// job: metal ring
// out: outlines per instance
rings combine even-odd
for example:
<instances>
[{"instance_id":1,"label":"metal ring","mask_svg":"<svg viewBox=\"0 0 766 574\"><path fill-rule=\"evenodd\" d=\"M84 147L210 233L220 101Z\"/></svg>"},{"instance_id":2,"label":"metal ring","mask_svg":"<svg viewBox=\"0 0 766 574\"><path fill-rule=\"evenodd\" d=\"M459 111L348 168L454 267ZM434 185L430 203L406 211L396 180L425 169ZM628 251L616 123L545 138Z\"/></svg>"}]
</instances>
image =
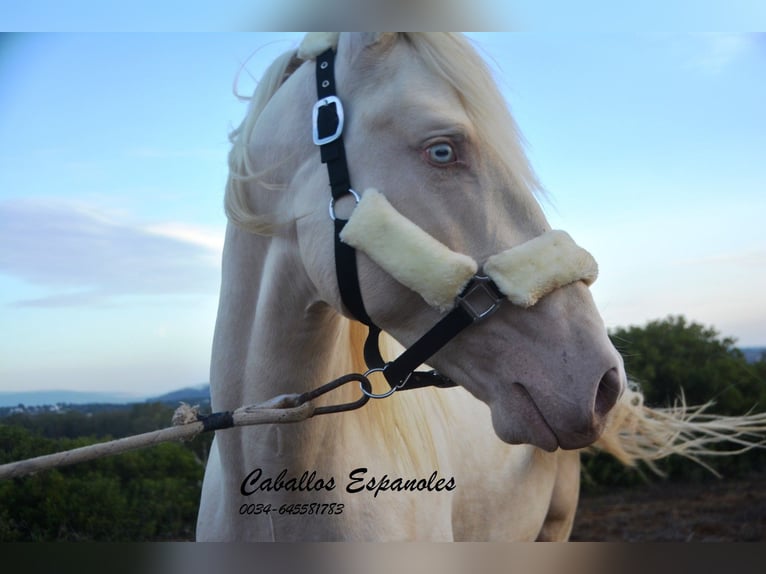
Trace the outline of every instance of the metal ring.
<instances>
[{"instance_id":1,"label":"metal ring","mask_svg":"<svg viewBox=\"0 0 766 574\"><path fill-rule=\"evenodd\" d=\"M372 386L369 380L361 374L349 374L302 395L299 399L300 404L313 399L348 382L358 381L362 390L372 392ZM327 406L319 406L314 409L314 415L337 413L358 409L365 405L371 398L363 393L360 398L353 402Z\"/></svg>"},{"instance_id":2,"label":"metal ring","mask_svg":"<svg viewBox=\"0 0 766 574\"><path fill-rule=\"evenodd\" d=\"M394 393L404 387L412 375L410 372L405 379L398 384L392 387L384 393L376 394L366 390L360 382L360 388L363 394L373 399L382 399L392 395ZM364 375L365 379L371 374L377 372L384 372L387 366L370 369Z\"/></svg>"},{"instance_id":3,"label":"metal ring","mask_svg":"<svg viewBox=\"0 0 766 574\"><path fill-rule=\"evenodd\" d=\"M330 198L329 209L330 218L334 221L336 220L335 208L335 204L336 198ZM360 202L361 198L357 192L350 187L346 193L353 195L356 205Z\"/></svg>"},{"instance_id":4,"label":"metal ring","mask_svg":"<svg viewBox=\"0 0 766 574\"><path fill-rule=\"evenodd\" d=\"M320 65L320 68L324 70L325 69L328 67L328 62L326 61L322 61Z\"/></svg>"}]
</instances>

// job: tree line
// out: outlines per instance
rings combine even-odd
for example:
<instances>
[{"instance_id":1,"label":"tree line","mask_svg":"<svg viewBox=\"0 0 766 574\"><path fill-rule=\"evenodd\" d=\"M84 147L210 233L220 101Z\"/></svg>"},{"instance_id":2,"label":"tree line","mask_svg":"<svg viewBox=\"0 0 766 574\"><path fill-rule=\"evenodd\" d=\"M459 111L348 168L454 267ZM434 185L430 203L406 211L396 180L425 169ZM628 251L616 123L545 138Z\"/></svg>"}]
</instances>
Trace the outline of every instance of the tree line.
<instances>
[{"instance_id":1,"label":"tree line","mask_svg":"<svg viewBox=\"0 0 766 574\"><path fill-rule=\"evenodd\" d=\"M0 541L132 541L193 540L203 472L212 436L205 433L186 443L170 443L21 478L0 481ZM623 355L629 376L640 384L649 406L671 406L682 392L688 405L715 401L714 413L735 415L766 410L766 357L749 364L731 337L722 337L716 329L688 321L684 316L673 316L638 327L617 328L610 332L610 338ZM167 427L175 407L160 403L145 403L111 411L17 414L0 419L0 464ZM590 491L657 480L700 481L714 478L706 469L677 456L660 462L665 478L657 477L644 468L628 469L603 452L583 458L583 489ZM727 479L766 469L766 456L761 449L740 456L715 458L707 461Z\"/></svg>"}]
</instances>

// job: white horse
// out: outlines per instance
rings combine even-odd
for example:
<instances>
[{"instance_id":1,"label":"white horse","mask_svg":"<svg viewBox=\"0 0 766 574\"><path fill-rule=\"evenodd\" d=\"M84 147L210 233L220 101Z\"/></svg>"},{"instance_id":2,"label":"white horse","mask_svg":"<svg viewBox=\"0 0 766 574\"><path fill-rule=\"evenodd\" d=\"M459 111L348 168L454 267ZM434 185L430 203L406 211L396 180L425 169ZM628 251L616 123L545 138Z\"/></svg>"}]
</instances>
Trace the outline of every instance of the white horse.
<instances>
[{"instance_id":1,"label":"white horse","mask_svg":"<svg viewBox=\"0 0 766 574\"><path fill-rule=\"evenodd\" d=\"M234 132L225 207L229 218L211 372L213 411L225 411L287 393L302 393L346 373L365 372L362 349L365 330L342 303L335 272L334 229L328 213L328 174L310 134L316 98L315 57L329 47L334 49L336 90L345 112L343 134L351 181L357 190L377 189L396 213L443 246L483 265L490 257L549 233L549 226L535 198L536 181L525 159L514 122L486 67L464 38L451 34L345 34L309 34L300 48L276 60L260 83L244 123ZM526 307L506 302L492 316L464 330L427 362L459 387L403 390L351 412L318 416L300 423L218 431L207 463L197 529L198 540L299 541L328 540L565 540L569 536L578 500L580 450L598 440L628 461L644 454L607 424L613 409L621 422L641 420L640 395L628 389L621 358L612 346L583 276L578 276ZM412 345L445 314L363 248L357 252L358 280L368 316L405 347ZM354 401L359 395L359 387L340 388L333 402ZM334 210L352 213L352 201L333 202ZM668 434L643 449L651 457Z\"/></svg>"}]
</instances>

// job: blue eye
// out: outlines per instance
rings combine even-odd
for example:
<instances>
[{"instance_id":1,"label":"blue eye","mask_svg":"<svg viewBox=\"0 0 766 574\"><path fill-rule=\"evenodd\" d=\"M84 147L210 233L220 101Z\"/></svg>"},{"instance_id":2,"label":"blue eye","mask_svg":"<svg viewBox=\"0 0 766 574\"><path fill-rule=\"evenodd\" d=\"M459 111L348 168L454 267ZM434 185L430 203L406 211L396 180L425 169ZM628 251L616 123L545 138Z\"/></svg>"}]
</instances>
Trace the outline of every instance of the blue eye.
<instances>
[{"instance_id":1,"label":"blue eye","mask_svg":"<svg viewBox=\"0 0 766 574\"><path fill-rule=\"evenodd\" d=\"M453 163L457 160L457 155L453 147L449 143L442 142L429 146L426 150L426 156L428 161L433 164L441 165L445 165Z\"/></svg>"}]
</instances>

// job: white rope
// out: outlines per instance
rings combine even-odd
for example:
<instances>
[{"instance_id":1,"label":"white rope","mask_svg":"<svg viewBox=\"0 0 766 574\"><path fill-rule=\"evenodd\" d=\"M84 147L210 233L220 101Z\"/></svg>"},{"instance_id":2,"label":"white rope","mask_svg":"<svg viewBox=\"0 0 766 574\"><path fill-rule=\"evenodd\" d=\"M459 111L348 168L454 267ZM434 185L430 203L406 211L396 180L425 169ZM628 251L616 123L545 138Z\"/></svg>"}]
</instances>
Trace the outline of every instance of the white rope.
<instances>
[{"instance_id":1,"label":"white rope","mask_svg":"<svg viewBox=\"0 0 766 574\"><path fill-rule=\"evenodd\" d=\"M5 479L24 476L57 467L74 464L151 446L165 442L190 440L200 433L218 429L208 428L204 419L200 420L197 408L182 403L172 417L173 426L150 432L20 461L0 465L0 479ZM278 423L288 423L301 421L313 417L315 409L311 402L298 403L299 395L281 395L265 402L238 408L230 414L229 424L219 429L243 426Z\"/></svg>"}]
</instances>

